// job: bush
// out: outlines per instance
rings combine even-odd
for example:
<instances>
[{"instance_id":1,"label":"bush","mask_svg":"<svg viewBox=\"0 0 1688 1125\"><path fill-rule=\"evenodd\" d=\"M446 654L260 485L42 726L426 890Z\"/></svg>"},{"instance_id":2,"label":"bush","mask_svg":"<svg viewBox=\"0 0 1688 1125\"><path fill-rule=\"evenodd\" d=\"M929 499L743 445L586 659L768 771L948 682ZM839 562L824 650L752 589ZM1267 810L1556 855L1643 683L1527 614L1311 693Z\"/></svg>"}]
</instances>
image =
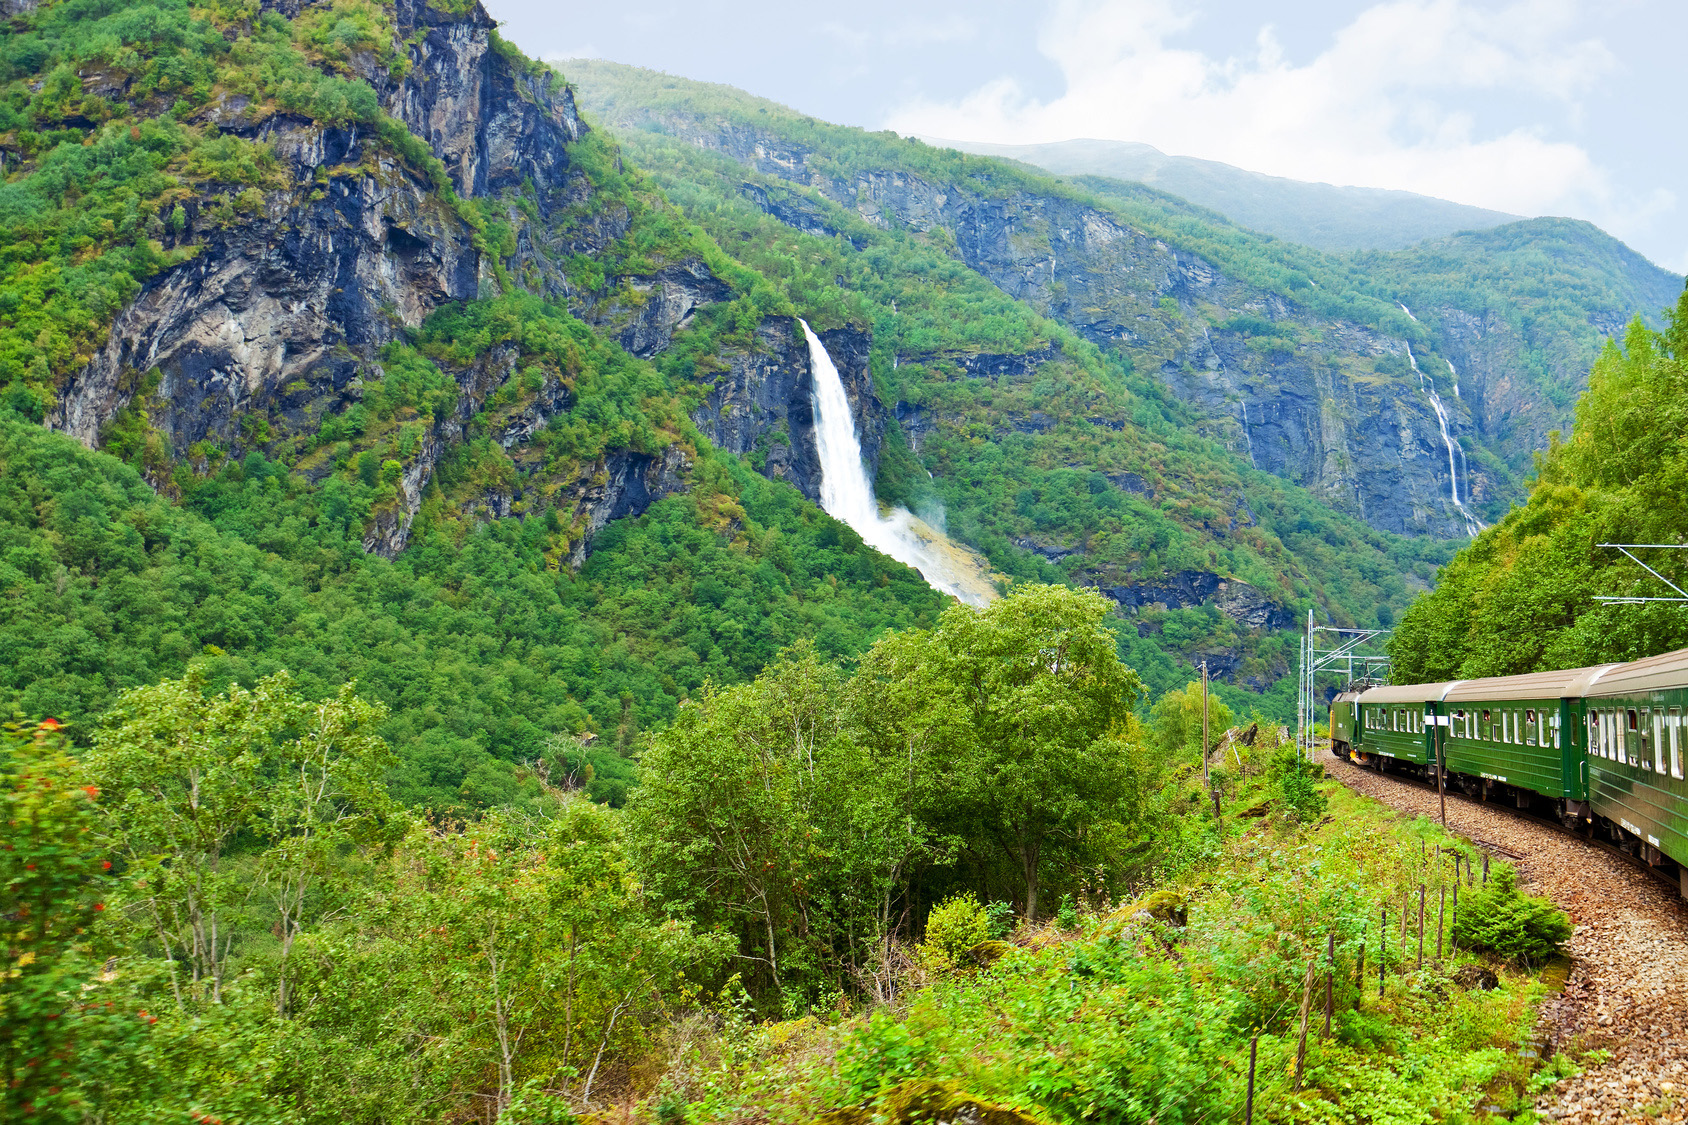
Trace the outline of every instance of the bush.
<instances>
[{"instance_id":1,"label":"bush","mask_svg":"<svg viewBox=\"0 0 1688 1125\"><path fill-rule=\"evenodd\" d=\"M989 938L998 940L1007 938L1013 931L1015 921L1012 904L1005 901L996 901L985 906L984 911L986 918Z\"/></svg>"},{"instance_id":2,"label":"bush","mask_svg":"<svg viewBox=\"0 0 1688 1125\"><path fill-rule=\"evenodd\" d=\"M1278 772L1282 800L1285 810L1297 821L1304 824L1316 821L1324 816L1328 807L1328 798L1315 787L1315 778L1322 776L1322 768L1301 759L1292 745L1280 749L1275 756L1274 763Z\"/></svg>"},{"instance_id":3,"label":"bush","mask_svg":"<svg viewBox=\"0 0 1688 1125\"><path fill-rule=\"evenodd\" d=\"M1523 964L1540 964L1558 954L1573 932L1567 916L1547 900L1527 895L1518 889L1515 872L1509 867L1501 867L1492 875L1487 884L1462 898L1453 928L1456 940L1467 949L1490 952Z\"/></svg>"},{"instance_id":4,"label":"bush","mask_svg":"<svg viewBox=\"0 0 1688 1125\"><path fill-rule=\"evenodd\" d=\"M927 920L926 939L922 946L923 952L948 965L958 964L968 951L991 937L991 917L971 892L948 898L933 909Z\"/></svg>"}]
</instances>

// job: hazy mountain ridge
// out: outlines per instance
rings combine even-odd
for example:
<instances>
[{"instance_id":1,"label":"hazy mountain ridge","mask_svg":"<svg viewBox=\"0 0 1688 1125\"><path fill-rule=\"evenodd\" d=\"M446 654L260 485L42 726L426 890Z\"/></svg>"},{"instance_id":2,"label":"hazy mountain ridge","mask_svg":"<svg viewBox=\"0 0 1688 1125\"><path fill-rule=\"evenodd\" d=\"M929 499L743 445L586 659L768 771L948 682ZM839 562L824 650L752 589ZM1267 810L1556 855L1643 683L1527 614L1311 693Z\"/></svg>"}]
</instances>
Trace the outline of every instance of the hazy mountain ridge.
<instances>
[{"instance_id":1,"label":"hazy mountain ridge","mask_svg":"<svg viewBox=\"0 0 1688 1125\"><path fill-rule=\"evenodd\" d=\"M1143 183L1221 214L1239 225L1324 251L1393 250L1461 231L1485 229L1518 220L1518 216L1405 191L1318 183L1262 174L1213 160L1173 155L1139 142L1080 139L1040 144L1012 145L921 137L927 143L971 153L1017 160L1066 177L1092 175Z\"/></svg>"}]
</instances>

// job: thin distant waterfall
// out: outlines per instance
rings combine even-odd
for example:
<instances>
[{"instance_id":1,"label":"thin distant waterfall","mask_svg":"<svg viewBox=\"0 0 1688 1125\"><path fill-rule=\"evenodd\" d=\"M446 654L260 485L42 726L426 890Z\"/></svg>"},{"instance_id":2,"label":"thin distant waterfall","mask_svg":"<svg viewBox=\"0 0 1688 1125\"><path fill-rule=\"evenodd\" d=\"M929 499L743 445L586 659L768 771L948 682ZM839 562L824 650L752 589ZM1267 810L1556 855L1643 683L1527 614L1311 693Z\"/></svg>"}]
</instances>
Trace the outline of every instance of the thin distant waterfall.
<instances>
[{"instance_id":1,"label":"thin distant waterfall","mask_svg":"<svg viewBox=\"0 0 1688 1125\"><path fill-rule=\"evenodd\" d=\"M974 606L988 604L995 592L977 566L966 565L954 545L903 508L895 508L882 517L865 469L850 403L837 370L824 345L806 322L800 320L810 350L816 442L821 468L821 506L829 514L850 526L871 546L917 570L931 587Z\"/></svg>"},{"instance_id":2,"label":"thin distant waterfall","mask_svg":"<svg viewBox=\"0 0 1688 1125\"><path fill-rule=\"evenodd\" d=\"M1421 388L1426 393L1438 422L1441 437L1447 453L1450 467L1450 500L1464 521L1468 535L1474 537L1484 529L1484 525L1469 511L1461 499L1459 488L1459 464L1463 459L1463 451L1452 438L1449 428L1447 411L1432 382L1428 382L1418 366L1409 344L1407 348L1407 355L1413 371L1418 376Z\"/></svg>"}]
</instances>

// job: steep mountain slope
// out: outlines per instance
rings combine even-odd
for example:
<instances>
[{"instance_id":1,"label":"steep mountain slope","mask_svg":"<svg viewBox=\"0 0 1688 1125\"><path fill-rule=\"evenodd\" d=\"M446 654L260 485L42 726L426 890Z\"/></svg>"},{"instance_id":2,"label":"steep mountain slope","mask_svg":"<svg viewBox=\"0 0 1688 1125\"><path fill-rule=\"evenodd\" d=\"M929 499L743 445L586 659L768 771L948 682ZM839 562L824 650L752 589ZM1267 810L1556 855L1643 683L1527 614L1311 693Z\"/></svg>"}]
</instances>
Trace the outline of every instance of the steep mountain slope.
<instances>
[{"instance_id":1,"label":"steep mountain slope","mask_svg":"<svg viewBox=\"0 0 1688 1125\"><path fill-rule=\"evenodd\" d=\"M1261 174L1216 161L1166 154L1148 144L1090 139L1026 145L1009 145L921 138L931 144L970 153L1018 160L1064 177L1092 175L1146 184L1220 213L1240 225L1324 251L1404 249L1419 242L1464 231L1483 230L1514 221L1517 216L1404 191L1314 183Z\"/></svg>"},{"instance_id":2,"label":"steep mountain slope","mask_svg":"<svg viewBox=\"0 0 1688 1125\"><path fill-rule=\"evenodd\" d=\"M1144 222L1107 199L1004 162L958 155L894 137L825 125L737 91L601 62L576 62L571 72L586 106L613 128L673 194L676 181L723 180L725 192L750 200L801 231L840 231L843 216L881 231L906 227L1017 299L1158 379L1208 419L1207 431L1259 467L1305 486L1331 505L1389 531L1462 537L1472 524L1466 511L1503 510L1517 486L1468 454L1460 443L1468 426L1428 333L1395 304L1352 286L1322 287L1303 266L1326 269L1324 256L1185 215L1194 232L1173 221ZM733 184L700 163L707 152L747 168ZM658 150L659 135L685 142Z\"/></svg>"},{"instance_id":3,"label":"steep mountain slope","mask_svg":"<svg viewBox=\"0 0 1688 1125\"><path fill-rule=\"evenodd\" d=\"M887 625L931 622L940 599L821 512L805 316L841 371L868 465L885 496L938 519L1010 577L1066 578L1105 589L1136 622L1122 643L1157 690L1183 682L1196 658L1239 685L1269 689L1290 669L1294 645L1274 632L1312 602L1340 623L1388 617L1447 549L1378 532L1248 464L1243 444L1132 367L1150 351L1110 332L1173 341L1178 376L1212 398L1231 370L1258 372L1279 341L1342 385L1396 402L1406 421L1377 438L1426 483L1395 523L1445 527L1425 402L1404 371L1406 340L1349 324L1328 344L1316 317L1104 216L1072 192L1048 197L1046 225L996 242L1006 211L961 224L956 207L1046 207L1018 186L945 202L896 171L874 181L885 210L851 208L745 171L726 156L674 173L691 149L651 137L649 176L576 112L570 88L499 40L479 5L385 7L362 0L192 10L180 0L67 0L12 14L1 48L0 141L7 179L0 191L0 371L6 379L8 594L16 608L5 691L11 702L89 723L115 690L205 661L224 680L291 666L314 693L358 676L388 705L408 795L434 805L502 799L555 734L593 733L622 751L709 680L743 679L783 645L808 637L828 658L853 655ZM1096 245L1167 283L1156 300L1097 278L1048 282L1030 263L1074 264L1061 222L1095 219ZM950 216L920 232L889 220L899 206ZM972 260L960 260L951 227L978 235Z\"/></svg>"},{"instance_id":4,"label":"steep mountain slope","mask_svg":"<svg viewBox=\"0 0 1688 1125\"><path fill-rule=\"evenodd\" d=\"M1073 183L1102 197L1141 227L1192 246L1233 272L1270 287L1287 266L1325 294L1363 294L1408 313L1427 334L1427 347L1447 365L1444 397L1457 388L1456 418L1470 421L1461 443L1511 494L1530 472L1534 452L1544 447L1551 430L1569 428L1573 404L1602 345L1637 315L1655 328L1682 288L1683 278L1659 267L1587 222L1549 218L1524 220L1485 230L1454 235L1397 252L1330 255L1257 236L1217 214L1143 185L1096 176L1079 176ZM1445 374L1432 362L1425 369Z\"/></svg>"}]
</instances>

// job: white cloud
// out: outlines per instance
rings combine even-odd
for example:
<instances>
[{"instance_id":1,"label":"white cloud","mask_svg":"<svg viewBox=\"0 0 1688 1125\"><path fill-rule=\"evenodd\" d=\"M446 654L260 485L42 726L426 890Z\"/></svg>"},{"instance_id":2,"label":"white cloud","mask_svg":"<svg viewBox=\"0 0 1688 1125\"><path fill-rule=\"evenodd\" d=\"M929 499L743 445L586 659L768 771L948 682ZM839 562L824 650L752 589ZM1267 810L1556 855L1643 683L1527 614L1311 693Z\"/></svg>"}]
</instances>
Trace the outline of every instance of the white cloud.
<instances>
[{"instance_id":1,"label":"white cloud","mask_svg":"<svg viewBox=\"0 0 1688 1125\"><path fill-rule=\"evenodd\" d=\"M1500 4L1475 0L1389 0L1368 8L1336 32L1323 52L1301 66L1289 61L1270 25L1260 28L1249 57L1219 58L1178 43L1199 13L1175 0L1059 0L1040 33L1039 48L1063 72L1067 90L1051 100L1037 100L1010 77L989 82L959 101L910 103L891 115L888 125L904 133L1021 144L1084 137L1148 142L1167 152L1199 156L1296 179L1406 189L1517 214L1582 214L1624 238L1674 207L1674 197L1662 188L1638 199L1617 188L1584 147L1561 135L1579 117L1578 101L1617 65L1602 41L1581 33L1590 12L1580 0L1519 0ZM1494 125L1497 105L1509 120Z\"/></svg>"}]
</instances>

